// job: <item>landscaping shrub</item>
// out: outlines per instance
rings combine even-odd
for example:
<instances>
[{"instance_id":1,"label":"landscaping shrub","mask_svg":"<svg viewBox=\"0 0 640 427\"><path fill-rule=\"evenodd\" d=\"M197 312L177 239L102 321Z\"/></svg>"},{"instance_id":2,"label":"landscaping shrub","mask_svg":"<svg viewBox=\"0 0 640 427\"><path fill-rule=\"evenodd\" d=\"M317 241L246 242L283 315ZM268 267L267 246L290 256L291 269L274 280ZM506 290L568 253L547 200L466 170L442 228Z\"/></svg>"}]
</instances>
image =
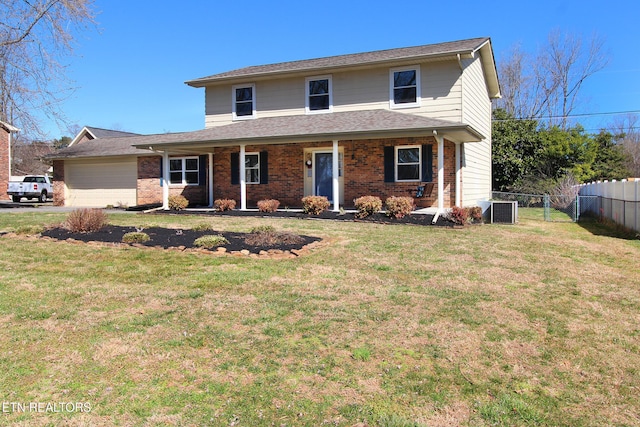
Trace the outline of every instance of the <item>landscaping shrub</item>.
<instances>
[{"instance_id":1,"label":"landscaping shrub","mask_svg":"<svg viewBox=\"0 0 640 427\"><path fill-rule=\"evenodd\" d=\"M473 223L481 223L483 219L482 215L482 211L481 207L477 206L475 206L467 208L469 217Z\"/></svg>"},{"instance_id":2,"label":"landscaping shrub","mask_svg":"<svg viewBox=\"0 0 640 427\"><path fill-rule=\"evenodd\" d=\"M273 230L266 229L267 225L264 230L253 231L245 237L245 243L254 246L263 247L276 246L286 244L299 244L305 241L301 236L288 232L280 232Z\"/></svg>"},{"instance_id":3,"label":"landscaping shrub","mask_svg":"<svg viewBox=\"0 0 640 427\"><path fill-rule=\"evenodd\" d=\"M213 231L214 229L213 225L208 223L200 223L202 224L198 224L192 228L195 231Z\"/></svg>"},{"instance_id":4,"label":"landscaping shrub","mask_svg":"<svg viewBox=\"0 0 640 427\"><path fill-rule=\"evenodd\" d=\"M364 218L378 212L382 209L382 201L379 197L375 196L363 196L354 200L354 204L357 210L356 217L359 218Z\"/></svg>"},{"instance_id":5,"label":"landscaping shrub","mask_svg":"<svg viewBox=\"0 0 640 427\"><path fill-rule=\"evenodd\" d=\"M257 226L252 228L250 231L250 233L260 233L275 232L275 228L273 226L269 225L260 225L262 226Z\"/></svg>"},{"instance_id":6,"label":"landscaping shrub","mask_svg":"<svg viewBox=\"0 0 640 427\"><path fill-rule=\"evenodd\" d=\"M122 238L122 242L127 243L142 243L146 242L150 240L150 236L146 233L142 232L130 232L125 234L124 234Z\"/></svg>"},{"instance_id":7,"label":"landscaping shrub","mask_svg":"<svg viewBox=\"0 0 640 427\"><path fill-rule=\"evenodd\" d=\"M236 201L232 199L218 199L214 201L214 207L219 211L227 211L235 209L236 205Z\"/></svg>"},{"instance_id":8,"label":"landscaping shrub","mask_svg":"<svg viewBox=\"0 0 640 427\"><path fill-rule=\"evenodd\" d=\"M390 196L390 197L386 199L385 204L387 216L395 218L402 218L405 216L410 214L414 209L414 201L412 197L405 196L405 197Z\"/></svg>"},{"instance_id":9,"label":"landscaping shrub","mask_svg":"<svg viewBox=\"0 0 640 427\"><path fill-rule=\"evenodd\" d=\"M220 235L205 235L198 238L194 241L194 245L200 247L209 249L215 247L221 246L230 243L224 236Z\"/></svg>"},{"instance_id":10,"label":"landscaping shrub","mask_svg":"<svg viewBox=\"0 0 640 427\"><path fill-rule=\"evenodd\" d=\"M277 200L273 199L268 199L264 200L261 200L257 202L257 206L259 211L262 212L271 213L276 212L280 204L281 203Z\"/></svg>"},{"instance_id":11,"label":"landscaping shrub","mask_svg":"<svg viewBox=\"0 0 640 427\"><path fill-rule=\"evenodd\" d=\"M302 200L303 209L305 213L313 215L318 215L325 211L329 208L330 204L326 196L305 196Z\"/></svg>"},{"instance_id":12,"label":"landscaping shrub","mask_svg":"<svg viewBox=\"0 0 640 427\"><path fill-rule=\"evenodd\" d=\"M184 196L180 195L172 195L174 196L169 196L168 201L168 205L169 209L178 211L183 210L187 207L189 203L188 201Z\"/></svg>"},{"instance_id":13,"label":"landscaping shrub","mask_svg":"<svg viewBox=\"0 0 640 427\"><path fill-rule=\"evenodd\" d=\"M465 208L454 206L449 212L447 216L449 220L453 222L458 225L464 225L467 223L469 216L469 211Z\"/></svg>"},{"instance_id":14,"label":"landscaping shrub","mask_svg":"<svg viewBox=\"0 0 640 427\"><path fill-rule=\"evenodd\" d=\"M101 209L94 209L84 208L82 209L77 209L69 213L66 220L63 225L64 228L72 232L96 232L103 228L107 223L107 216Z\"/></svg>"}]
</instances>

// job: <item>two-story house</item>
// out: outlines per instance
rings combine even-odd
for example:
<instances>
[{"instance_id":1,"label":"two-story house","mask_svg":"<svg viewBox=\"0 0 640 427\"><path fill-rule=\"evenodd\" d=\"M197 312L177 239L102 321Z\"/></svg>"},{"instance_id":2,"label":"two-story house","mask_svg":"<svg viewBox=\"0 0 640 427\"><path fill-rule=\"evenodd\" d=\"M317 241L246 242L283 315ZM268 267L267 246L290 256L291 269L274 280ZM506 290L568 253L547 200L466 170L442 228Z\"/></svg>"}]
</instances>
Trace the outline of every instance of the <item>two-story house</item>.
<instances>
[{"instance_id":1,"label":"two-story house","mask_svg":"<svg viewBox=\"0 0 640 427\"><path fill-rule=\"evenodd\" d=\"M469 206L491 197L491 99L499 96L499 86L490 38L477 39L248 67L187 81L188 86L205 89L205 129L192 132L153 135L98 138L73 144L54 156L54 178L58 182L55 203L70 205L144 204L162 202L165 207L171 194L184 194L193 205L212 205L215 199L234 198L240 209L254 208L260 199L278 199L282 206L297 207L305 195L324 195L331 201L334 211L341 206L351 207L355 198L365 195L375 195L381 197L414 195L418 206L444 209L455 205ZM103 189L123 189L121 200L105 198Z\"/></svg>"}]
</instances>

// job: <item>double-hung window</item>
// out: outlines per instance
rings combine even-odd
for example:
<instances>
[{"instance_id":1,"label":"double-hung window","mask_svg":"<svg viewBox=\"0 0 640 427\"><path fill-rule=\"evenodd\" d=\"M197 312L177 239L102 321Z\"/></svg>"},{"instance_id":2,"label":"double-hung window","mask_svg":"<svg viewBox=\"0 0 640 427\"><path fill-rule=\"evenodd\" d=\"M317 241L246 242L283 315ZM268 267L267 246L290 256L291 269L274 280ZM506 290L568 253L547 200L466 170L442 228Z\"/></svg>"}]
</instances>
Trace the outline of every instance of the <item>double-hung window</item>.
<instances>
[{"instance_id":1,"label":"double-hung window","mask_svg":"<svg viewBox=\"0 0 640 427\"><path fill-rule=\"evenodd\" d=\"M248 184L260 184L260 153L245 153L245 182Z\"/></svg>"},{"instance_id":2,"label":"double-hung window","mask_svg":"<svg viewBox=\"0 0 640 427\"><path fill-rule=\"evenodd\" d=\"M170 172L170 184L181 185L199 185L199 161L198 157L186 157L184 158L172 158L169 160Z\"/></svg>"},{"instance_id":3,"label":"double-hung window","mask_svg":"<svg viewBox=\"0 0 640 427\"><path fill-rule=\"evenodd\" d=\"M420 93L420 66L411 66L413 67L395 68L390 70L390 108L406 108L419 106L421 102Z\"/></svg>"},{"instance_id":4,"label":"double-hung window","mask_svg":"<svg viewBox=\"0 0 640 427\"><path fill-rule=\"evenodd\" d=\"M395 148L396 152L395 159L395 181L399 182L406 181L410 182L413 181L421 181L421 158L422 160L421 151L421 146L399 146Z\"/></svg>"},{"instance_id":5,"label":"double-hung window","mask_svg":"<svg viewBox=\"0 0 640 427\"><path fill-rule=\"evenodd\" d=\"M232 107L234 120L250 119L255 117L256 107L256 103L255 84L250 84L248 85L237 85L232 87L233 102Z\"/></svg>"},{"instance_id":6,"label":"double-hung window","mask_svg":"<svg viewBox=\"0 0 640 427\"><path fill-rule=\"evenodd\" d=\"M306 79L306 113L314 113L331 112L333 103L332 96L332 81L331 76L321 76L317 77L310 77Z\"/></svg>"}]
</instances>

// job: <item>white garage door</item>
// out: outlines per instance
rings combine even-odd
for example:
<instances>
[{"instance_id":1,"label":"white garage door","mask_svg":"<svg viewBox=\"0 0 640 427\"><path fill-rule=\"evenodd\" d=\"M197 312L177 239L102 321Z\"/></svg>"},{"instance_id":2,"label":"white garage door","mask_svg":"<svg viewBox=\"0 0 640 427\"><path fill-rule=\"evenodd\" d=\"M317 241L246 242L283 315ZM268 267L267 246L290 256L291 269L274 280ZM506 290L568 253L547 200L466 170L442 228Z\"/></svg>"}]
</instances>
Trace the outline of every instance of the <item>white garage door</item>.
<instances>
[{"instance_id":1,"label":"white garage door","mask_svg":"<svg viewBox=\"0 0 640 427\"><path fill-rule=\"evenodd\" d=\"M65 200L65 205L70 206L95 207L105 207L109 205L123 205L132 206L136 205L137 171L137 161L135 158L109 161L99 161L65 162L65 181L67 189Z\"/></svg>"}]
</instances>

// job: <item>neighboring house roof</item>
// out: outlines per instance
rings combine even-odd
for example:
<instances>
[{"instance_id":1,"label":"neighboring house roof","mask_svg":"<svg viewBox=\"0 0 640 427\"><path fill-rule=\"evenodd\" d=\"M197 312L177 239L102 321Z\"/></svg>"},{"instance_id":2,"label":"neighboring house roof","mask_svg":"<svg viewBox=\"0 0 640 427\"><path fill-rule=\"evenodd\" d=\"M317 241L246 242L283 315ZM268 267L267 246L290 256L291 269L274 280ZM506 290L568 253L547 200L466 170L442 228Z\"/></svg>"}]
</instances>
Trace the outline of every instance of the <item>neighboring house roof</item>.
<instances>
[{"instance_id":1,"label":"neighboring house roof","mask_svg":"<svg viewBox=\"0 0 640 427\"><path fill-rule=\"evenodd\" d=\"M292 142L325 141L335 139L359 139L426 135L435 130L455 141L474 142L482 140L485 136L470 126L462 123L430 118L384 110L368 110L316 115L282 116L235 122L231 124L190 132L135 136L120 138L107 138L89 141L66 148L46 157L53 159L150 154L149 149L158 150L179 145L181 149L197 148L202 150L204 145L209 147L277 142Z\"/></svg>"},{"instance_id":2,"label":"neighboring house roof","mask_svg":"<svg viewBox=\"0 0 640 427\"><path fill-rule=\"evenodd\" d=\"M139 135L139 134L128 132L114 130L85 126L76 136L69 145L70 146L74 145L84 137L86 136L89 140L97 139L112 138L116 138L132 136Z\"/></svg>"},{"instance_id":3,"label":"neighboring house roof","mask_svg":"<svg viewBox=\"0 0 640 427\"><path fill-rule=\"evenodd\" d=\"M0 127L4 129L8 132L17 132L21 130L5 122L1 121L0 122Z\"/></svg>"},{"instance_id":4,"label":"neighboring house roof","mask_svg":"<svg viewBox=\"0 0 640 427\"><path fill-rule=\"evenodd\" d=\"M477 51L481 51L483 67L486 73L491 97L500 97L500 93L494 57L491 47L490 38L483 37L464 40L411 47L384 50L362 53L335 56L313 59L246 67L187 81L186 84L195 87L202 87L231 80L264 78L279 75L331 70L359 66L369 66L378 64L427 59L434 59L442 57L452 57L472 55Z\"/></svg>"}]
</instances>

